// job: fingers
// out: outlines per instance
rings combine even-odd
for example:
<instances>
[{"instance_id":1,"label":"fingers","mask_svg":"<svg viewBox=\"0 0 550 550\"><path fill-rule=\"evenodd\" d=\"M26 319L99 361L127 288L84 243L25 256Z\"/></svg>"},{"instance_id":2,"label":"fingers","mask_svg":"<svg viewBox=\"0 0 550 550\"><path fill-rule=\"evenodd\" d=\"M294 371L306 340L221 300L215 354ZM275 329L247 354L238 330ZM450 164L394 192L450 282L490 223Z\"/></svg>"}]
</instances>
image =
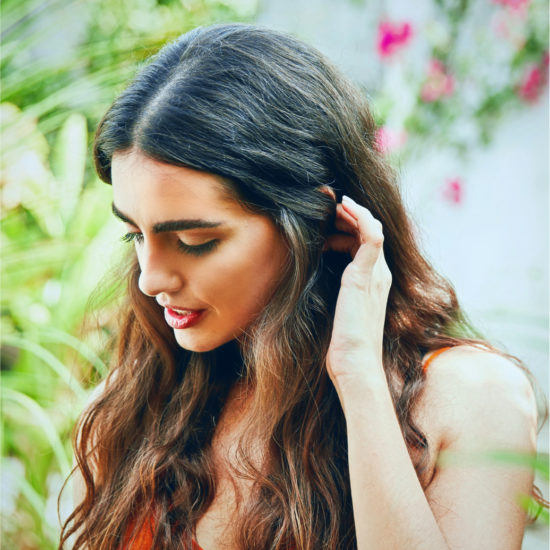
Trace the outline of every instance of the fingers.
<instances>
[{"instance_id":1,"label":"fingers","mask_svg":"<svg viewBox=\"0 0 550 550\"><path fill-rule=\"evenodd\" d=\"M338 231L341 231L346 233L357 234L358 228L358 224L355 218L351 214L346 211L341 203L337 205L336 212L335 226Z\"/></svg>"},{"instance_id":2,"label":"fingers","mask_svg":"<svg viewBox=\"0 0 550 550\"><path fill-rule=\"evenodd\" d=\"M333 250L337 252L350 253L356 266L363 272L370 271L379 263L383 264L382 267L386 267L382 249L384 237L381 223L373 217L369 210L359 205L348 197L344 195L342 203L337 205L336 214L334 225L338 232L331 235L326 239L325 250ZM355 258L359 251L359 257Z\"/></svg>"},{"instance_id":3,"label":"fingers","mask_svg":"<svg viewBox=\"0 0 550 550\"><path fill-rule=\"evenodd\" d=\"M342 253L349 253L353 257L359 247L360 242L357 221L347 212L343 208L342 204L338 204L336 210L336 217L334 223L334 228L339 231L328 236L325 242L324 250L331 250Z\"/></svg>"},{"instance_id":4,"label":"fingers","mask_svg":"<svg viewBox=\"0 0 550 550\"><path fill-rule=\"evenodd\" d=\"M382 224L372 216L369 210L361 206L350 198L344 195L343 197L342 204L343 209L355 223L358 228L362 243L371 242L379 247L381 247L383 240Z\"/></svg>"},{"instance_id":5,"label":"fingers","mask_svg":"<svg viewBox=\"0 0 550 550\"><path fill-rule=\"evenodd\" d=\"M345 269L342 278L342 286L372 291L385 302L392 283L392 276L384 256L383 247L384 236L381 223L373 217L369 210L359 205L344 195L342 204L337 205L335 228L339 231L331 235L326 239L324 250L329 250L351 254L352 261Z\"/></svg>"},{"instance_id":6,"label":"fingers","mask_svg":"<svg viewBox=\"0 0 550 550\"><path fill-rule=\"evenodd\" d=\"M354 257L359 247L359 241L357 237L358 236L340 233L329 236L325 242L324 250L331 250L342 253L349 253L353 257Z\"/></svg>"},{"instance_id":7,"label":"fingers","mask_svg":"<svg viewBox=\"0 0 550 550\"><path fill-rule=\"evenodd\" d=\"M381 223L373 217L369 210L359 205L355 201L344 195L342 202L343 210L357 223L357 229L360 245L354 258L354 263L361 272L371 272L380 257L385 264L382 250L384 238Z\"/></svg>"}]
</instances>

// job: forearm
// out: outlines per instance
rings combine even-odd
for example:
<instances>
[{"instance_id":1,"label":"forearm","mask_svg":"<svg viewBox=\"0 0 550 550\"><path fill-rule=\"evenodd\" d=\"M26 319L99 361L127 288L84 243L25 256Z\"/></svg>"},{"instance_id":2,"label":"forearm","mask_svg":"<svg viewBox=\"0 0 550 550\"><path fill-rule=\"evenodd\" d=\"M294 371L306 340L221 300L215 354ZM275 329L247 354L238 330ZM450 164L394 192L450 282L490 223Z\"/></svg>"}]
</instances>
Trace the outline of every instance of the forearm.
<instances>
[{"instance_id":1,"label":"forearm","mask_svg":"<svg viewBox=\"0 0 550 550\"><path fill-rule=\"evenodd\" d=\"M370 369L369 375L342 383L339 390L347 421L350 477L358 550L407 548L424 550L433 549L442 550L448 547L429 506L408 453L400 428L383 371L379 368Z\"/></svg>"}]
</instances>

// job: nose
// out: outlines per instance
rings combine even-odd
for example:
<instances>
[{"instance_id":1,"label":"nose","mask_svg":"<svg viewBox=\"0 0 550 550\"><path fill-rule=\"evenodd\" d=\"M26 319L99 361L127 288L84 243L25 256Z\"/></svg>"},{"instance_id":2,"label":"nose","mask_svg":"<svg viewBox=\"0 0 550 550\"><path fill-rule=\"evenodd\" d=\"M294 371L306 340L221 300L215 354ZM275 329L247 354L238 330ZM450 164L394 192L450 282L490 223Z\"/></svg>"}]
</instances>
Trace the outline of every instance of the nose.
<instances>
[{"instance_id":1,"label":"nose","mask_svg":"<svg viewBox=\"0 0 550 550\"><path fill-rule=\"evenodd\" d=\"M175 258L174 253L163 249L158 246L152 246L151 244L143 243L138 252L138 259L140 267L140 272L138 284L140 291L146 295L154 297L161 293L173 293L177 291L182 287L183 279L180 262L181 258Z\"/></svg>"}]
</instances>

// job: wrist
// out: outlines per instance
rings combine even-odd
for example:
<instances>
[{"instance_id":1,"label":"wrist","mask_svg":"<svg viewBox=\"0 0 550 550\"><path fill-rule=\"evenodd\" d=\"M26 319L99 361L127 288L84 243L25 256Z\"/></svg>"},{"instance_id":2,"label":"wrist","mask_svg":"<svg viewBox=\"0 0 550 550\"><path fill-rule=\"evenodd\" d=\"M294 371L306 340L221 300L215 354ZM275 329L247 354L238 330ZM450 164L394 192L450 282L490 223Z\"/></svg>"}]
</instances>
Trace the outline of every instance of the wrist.
<instances>
[{"instance_id":1,"label":"wrist","mask_svg":"<svg viewBox=\"0 0 550 550\"><path fill-rule=\"evenodd\" d=\"M388 383L383 371L375 375L360 378L354 377L341 378L335 385L348 427L357 426L364 427L366 422L370 423L375 418L382 422L383 417L387 419L387 414L395 415L395 410Z\"/></svg>"},{"instance_id":2,"label":"wrist","mask_svg":"<svg viewBox=\"0 0 550 550\"><path fill-rule=\"evenodd\" d=\"M347 371L334 376L333 381L342 402L359 400L364 402L365 399L379 396L389 394L389 389L384 369L380 363L370 368L363 368L354 372Z\"/></svg>"}]
</instances>

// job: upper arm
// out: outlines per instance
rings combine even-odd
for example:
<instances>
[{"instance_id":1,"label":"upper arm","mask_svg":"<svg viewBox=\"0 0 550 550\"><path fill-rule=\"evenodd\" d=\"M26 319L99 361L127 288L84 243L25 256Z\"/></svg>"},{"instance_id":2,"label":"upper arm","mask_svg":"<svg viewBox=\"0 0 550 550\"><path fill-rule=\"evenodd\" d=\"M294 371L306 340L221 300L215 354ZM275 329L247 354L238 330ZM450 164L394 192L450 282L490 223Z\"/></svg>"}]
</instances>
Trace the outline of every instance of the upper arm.
<instances>
[{"instance_id":1,"label":"upper arm","mask_svg":"<svg viewBox=\"0 0 550 550\"><path fill-rule=\"evenodd\" d=\"M532 389L524 373L510 361L496 354L469 348L458 348L443 354L435 360L429 371L422 411L426 425L435 426L438 433L438 460L434 475L425 492L434 515L449 545L452 550L478 548L501 550L520 548L525 524L525 514L518 502L519 495L532 493L533 474L530 468L495 459L490 453L497 451L533 454L536 449L536 404ZM430 411L438 418L429 419Z\"/></svg>"}]
</instances>

